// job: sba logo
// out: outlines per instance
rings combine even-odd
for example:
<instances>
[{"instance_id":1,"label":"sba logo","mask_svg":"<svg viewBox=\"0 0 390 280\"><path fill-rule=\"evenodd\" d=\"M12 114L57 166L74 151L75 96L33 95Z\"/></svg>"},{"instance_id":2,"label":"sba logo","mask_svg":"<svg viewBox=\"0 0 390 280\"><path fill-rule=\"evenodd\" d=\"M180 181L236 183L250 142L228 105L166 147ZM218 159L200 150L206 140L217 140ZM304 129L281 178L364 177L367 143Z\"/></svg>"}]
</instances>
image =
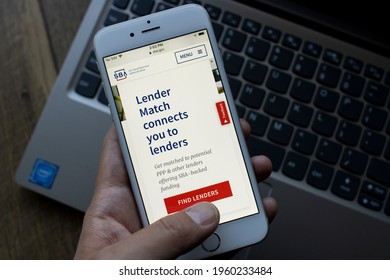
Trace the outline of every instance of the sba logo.
<instances>
[{"instance_id":1,"label":"sba logo","mask_svg":"<svg viewBox=\"0 0 390 280\"><path fill-rule=\"evenodd\" d=\"M114 72L114 78L118 81L123 80L127 78L127 74L125 70L123 69L121 69Z\"/></svg>"}]
</instances>

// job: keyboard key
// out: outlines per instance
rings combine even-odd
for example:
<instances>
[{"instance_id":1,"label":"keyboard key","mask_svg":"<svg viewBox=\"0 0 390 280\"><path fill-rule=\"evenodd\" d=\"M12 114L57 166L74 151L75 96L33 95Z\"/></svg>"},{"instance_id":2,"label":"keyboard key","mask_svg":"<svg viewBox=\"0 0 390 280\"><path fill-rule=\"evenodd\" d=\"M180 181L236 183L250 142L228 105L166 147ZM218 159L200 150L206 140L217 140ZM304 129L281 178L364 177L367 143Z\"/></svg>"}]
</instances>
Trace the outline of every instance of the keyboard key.
<instances>
[{"instance_id":1,"label":"keyboard key","mask_svg":"<svg viewBox=\"0 0 390 280\"><path fill-rule=\"evenodd\" d=\"M344 62L344 63L343 67L346 69L356 73L360 73L361 72L363 67L363 63L361 60L351 57L347 56Z\"/></svg>"},{"instance_id":2,"label":"keyboard key","mask_svg":"<svg viewBox=\"0 0 390 280\"><path fill-rule=\"evenodd\" d=\"M279 121L274 120L272 123L268 133L268 138L275 143L282 145L288 145L290 141L293 132L293 128L292 126Z\"/></svg>"},{"instance_id":3,"label":"keyboard key","mask_svg":"<svg viewBox=\"0 0 390 280\"><path fill-rule=\"evenodd\" d=\"M133 5L132 3L131 11L136 14L140 16L143 16L151 13L155 2L154 0L134 0Z\"/></svg>"},{"instance_id":4,"label":"keyboard key","mask_svg":"<svg viewBox=\"0 0 390 280\"><path fill-rule=\"evenodd\" d=\"M222 45L228 49L231 50L239 52L242 50L246 40L247 36L243 33L229 28L226 32L222 42Z\"/></svg>"},{"instance_id":5,"label":"keyboard key","mask_svg":"<svg viewBox=\"0 0 390 280\"><path fill-rule=\"evenodd\" d=\"M368 156L358 151L348 148L346 148L343 154L340 162L340 166L346 170L359 175L362 174L365 170L368 160Z\"/></svg>"},{"instance_id":6,"label":"keyboard key","mask_svg":"<svg viewBox=\"0 0 390 280\"><path fill-rule=\"evenodd\" d=\"M266 101L264 107L264 111L270 115L275 116L273 117L283 118L285 115L289 105L289 100L286 98L279 96L275 94L269 93L266 99Z\"/></svg>"},{"instance_id":7,"label":"keyboard key","mask_svg":"<svg viewBox=\"0 0 390 280\"><path fill-rule=\"evenodd\" d=\"M304 154L309 155L311 155L314 151L318 138L315 134L310 133L300 129L295 132L295 134L292 143L292 148L297 151Z\"/></svg>"},{"instance_id":8,"label":"keyboard key","mask_svg":"<svg viewBox=\"0 0 390 280\"><path fill-rule=\"evenodd\" d=\"M244 62L244 58L240 56L234 54L230 52L224 52L223 57L224 64L226 72L229 74L234 75L238 75L240 72Z\"/></svg>"},{"instance_id":9,"label":"keyboard key","mask_svg":"<svg viewBox=\"0 0 390 280\"><path fill-rule=\"evenodd\" d=\"M207 4L204 6L208 13L211 19L216 20L218 20L222 12L220 8L214 6L209 4Z\"/></svg>"},{"instance_id":10,"label":"keyboard key","mask_svg":"<svg viewBox=\"0 0 390 280\"><path fill-rule=\"evenodd\" d=\"M93 98L96 94L101 82L100 78L85 72L84 71L81 75L76 87L75 91L79 94L85 97L89 98Z\"/></svg>"},{"instance_id":11,"label":"keyboard key","mask_svg":"<svg viewBox=\"0 0 390 280\"><path fill-rule=\"evenodd\" d=\"M268 157L271 161L272 163L272 167L273 171L278 171L280 168L283 158L284 158L285 150L272 144L259 139L255 138L251 136L247 141L248 147L249 152L251 156L260 155L264 155Z\"/></svg>"},{"instance_id":12,"label":"keyboard key","mask_svg":"<svg viewBox=\"0 0 390 280\"><path fill-rule=\"evenodd\" d=\"M336 139L342 143L347 144L345 145L355 146L358 142L359 141L362 129L360 126L359 126L345 121L341 121L337 130L336 135Z\"/></svg>"},{"instance_id":13,"label":"keyboard key","mask_svg":"<svg viewBox=\"0 0 390 280\"><path fill-rule=\"evenodd\" d=\"M370 81L367 85L364 96L364 99L369 102L375 105L382 106L384 106L387 100L389 93L389 88L380 84Z\"/></svg>"},{"instance_id":14,"label":"keyboard key","mask_svg":"<svg viewBox=\"0 0 390 280\"><path fill-rule=\"evenodd\" d=\"M353 96L358 97L361 95L365 83L365 79L361 77L354 74L348 73L350 72L345 72L342 79L340 86L341 91L348 94Z\"/></svg>"},{"instance_id":15,"label":"keyboard key","mask_svg":"<svg viewBox=\"0 0 390 280\"><path fill-rule=\"evenodd\" d=\"M324 190L328 189L330 185L331 181L334 171L334 169L328 166L316 161L314 161L311 166L308 173L307 179L307 183L312 186L319 189Z\"/></svg>"},{"instance_id":16,"label":"keyboard key","mask_svg":"<svg viewBox=\"0 0 390 280\"><path fill-rule=\"evenodd\" d=\"M114 10L110 10L108 14L104 23L105 26L113 25L114 24L125 21L129 19L129 17L127 14Z\"/></svg>"},{"instance_id":17,"label":"keyboard key","mask_svg":"<svg viewBox=\"0 0 390 280\"><path fill-rule=\"evenodd\" d=\"M315 106L319 108L327 111L332 112L335 110L340 96L338 92L333 91L322 87L317 90L316 96L314 102Z\"/></svg>"},{"instance_id":18,"label":"keyboard key","mask_svg":"<svg viewBox=\"0 0 390 280\"><path fill-rule=\"evenodd\" d=\"M385 200L387 192L387 189L379 185L366 181L364 181L363 184L362 189L362 193L364 193L370 196L378 199L382 201Z\"/></svg>"},{"instance_id":19,"label":"keyboard key","mask_svg":"<svg viewBox=\"0 0 390 280\"><path fill-rule=\"evenodd\" d=\"M337 118L328 114L321 112L317 112L314 118L312 126L313 131L314 131L321 134L325 136L332 136L335 130L337 123Z\"/></svg>"},{"instance_id":20,"label":"keyboard key","mask_svg":"<svg viewBox=\"0 0 390 280\"><path fill-rule=\"evenodd\" d=\"M390 160L390 139L387 144L387 148L386 146L384 157L385 156L387 160Z\"/></svg>"},{"instance_id":21,"label":"keyboard key","mask_svg":"<svg viewBox=\"0 0 390 280\"><path fill-rule=\"evenodd\" d=\"M343 55L340 53L336 51L329 49L325 49L323 56L323 60L330 63L339 66L343 58Z\"/></svg>"},{"instance_id":22,"label":"keyboard key","mask_svg":"<svg viewBox=\"0 0 390 280\"><path fill-rule=\"evenodd\" d=\"M358 203L363 206L369 209L376 211L380 211L383 206L383 202L376 199L370 197L364 194L360 194L358 198Z\"/></svg>"},{"instance_id":23,"label":"keyboard key","mask_svg":"<svg viewBox=\"0 0 390 280\"><path fill-rule=\"evenodd\" d=\"M190 4L196 4L201 5L202 4L200 0L184 0L183 3L183 5Z\"/></svg>"},{"instance_id":24,"label":"keyboard key","mask_svg":"<svg viewBox=\"0 0 390 280\"><path fill-rule=\"evenodd\" d=\"M251 133L258 136L264 136L264 135L266 131L270 120L269 117L266 116L257 112L251 111L248 114L246 119L247 121L251 126Z\"/></svg>"},{"instance_id":25,"label":"keyboard key","mask_svg":"<svg viewBox=\"0 0 390 280\"><path fill-rule=\"evenodd\" d=\"M240 100L241 103L251 108L258 109L259 109L262 103L265 96L265 91L262 89L253 86L248 84L246 84L243 90Z\"/></svg>"},{"instance_id":26,"label":"keyboard key","mask_svg":"<svg viewBox=\"0 0 390 280\"><path fill-rule=\"evenodd\" d=\"M290 92L291 97L295 99L303 102L308 103L310 102L313 96L315 90L315 86L313 83L297 78L296 78L293 83Z\"/></svg>"},{"instance_id":27,"label":"keyboard key","mask_svg":"<svg viewBox=\"0 0 390 280\"><path fill-rule=\"evenodd\" d=\"M277 29L273 28L269 26L266 26L263 31L262 36L263 38L271 41L277 43L280 39L281 35L281 31Z\"/></svg>"},{"instance_id":28,"label":"keyboard key","mask_svg":"<svg viewBox=\"0 0 390 280\"><path fill-rule=\"evenodd\" d=\"M237 112L239 118L244 118L246 111L245 107L241 106L236 104L236 108Z\"/></svg>"},{"instance_id":29,"label":"keyboard key","mask_svg":"<svg viewBox=\"0 0 390 280\"><path fill-rule=\"evenodd\" d=\"M269 76L266 84L269 89L275 91L279 93L286 93L289 87L291 80L291 75L274 69L272 69Z\"/></svg>"},{"instance_id":30,"label":"keyboard key","mask_svg":"<svg viewBox=\"0 0 390 280\"><path fill-rule=\"evenodd\" d=\"M329 87L335 87L337 86L340 79L341 74L341 70L338 68L325 64L321 64L317 75L317 81L322 84Z\"/></svg>"},{"instance_id":31,"label":"keyboard key","mask_svg":"<svg viewBox=\"0 0 390 280\"><path fill-rule=\"evenodd\" d=\"M386 122L388 113L384 110L375 107L369 106L367 106L363 116L362 119L362 123L368 127L373 129L376 130L382 130Z\"/></svg>"},{"instance_id":32,"label":"keyboard key","mask_svg":"<svg viewBox=\"0 0 390 280\"><path fill-rule=\"evenodd\" d=\"M99 94L98 99L99 102L105 105L108 105L108 101L105 94L104 89L102 88Z\"/></svg>"},{"instance_id":33,"label":"keyboard key","mask_svg":"<svg viewBox=\"0 0 390 280\"><path fill-rule=\"evenodd\" d=\"M303 55L298 55L294 63L293 70L294 73L302 77L310 79L313 77L316 70L318 64L316 60L307 57Z\"/></svg>"},{"instance_id":34,"label":"keyboard key","mask_svg":"<svg viewBox=\"0 0 390 280\"><path fill-rule=\"evenodd\" d=\"M130 0L114 0L113 4L118 8L122 9L126 9L128 4L129 4Z\"/></svg>"},{"instance_id":35,"label":"keyboard key","mask_svg":"<svg viewBox=\"0 0 390 280\"><path fill-rule=\"evenodd\" d=\"M321 139L318 146L316 153L316 157L322 161L331 164L336 164L339 159L341 153L342 147L341 145L330 140L325 139Z\"/></svg>"},{"instance_id":36,"label":"keyboard key","mask_svg":"<svg viewBox=\"0 0 390 280\"><path fill-rule=\"evenodd\" d=\"M363 135L360 147L365 151L373 155L380 155L382 152L384 148L386 141L386 137L384 136L369 130L366 130Z\"/></svg>"},{"instance_id":37,"label":"keyboard key","mask_svg":"<svg viewBox=\"0 0 390 280\"><path fill-rule=\"evenodd\" d=\"M340 103L340 105L338 110L338 114L342 117L352 121L356 121L359 120L364 106L363 102L360 101L356 99L345 96L344 95Z\"/></svg>"},{"instance_id":38,"label":"keyboard key","mask_svg":"<svg viewBox=\"0 0 390 280\"><path fill-rule=\"evenodd\" d=\"M241 16L238 15L230 12L225 12L222 19L222 22L233 27L238 27L240 23L241 19Z\"/></svg>"},{"instance_id":39,"label":"keyboard key","mask_svg":"<svg viewBox=\"0 0 390 280\"><path fill-rule=\"evenodd\" d=\"M219 41L222 35L224 29L223 25L219 24L215 22L212 22L212 26L216 37L217 42Z\"/></svg>"},{"instance_id":40,"label":"keyboard key","mask_svg":"<svg viewBox=\"0 0 390 280\"><path fill-rule=\"evenodd\" d=\"M158 12L170 9L171 8L173 7L164 3L158 3L157 7L155 11L156 12Z\"/></svg>"},{"instance_id":41,"label":"keyboard key","mask_svg":"<svg viewBox=\"0 0 390 280\"><path fill-rule=\"evenodd\" d=\"M269 63L274 66L285 70L289 68L291 64L294 54L293 52L287 49L278 46L274 46L271 53L269 60Z\"/></svg>"},{"instance_id":42,"label":"keyboard key","mask_svg":"<svg viewBox=\"0 0 390 280\"><path fill-rule=\"evenodd\" d=\"M261 28L261 24L255 21L249 19L245 19L242 28L243 30L254 35L260 34L259 33Z\"/></svg>"},{"instance_id":43,"label":"keyboard key","mask_svg":"<svg viewBox=\"0 0 390 280\"><path fill-rule=\"evenodd\" d=\"M388 71L385 79L385 83L389 86L390 86L390 70L389 73Z\"/></svg>"},{"instance_id":44,"label":"keyboard key","mask_svg":"<svg viewBox=\"0 0 390 280\"><path fill-rule=\"evenodd\" d=\"M357 177L353 176L339 170L336 174L333 184L331 189L332 193L338 196L347 200L353 200L356 196L360 183L360 179Z\"/></svg>"},{"instance_id":45,"label":"keyboard key","mask_svg":"<svg viewBox=\"0 0 390 280\"><path fill-rule=\"evenodd\" d=\"M305 42L303 49L303 53L314 57L317 58L321 55L322 49L323 48L319 45L315 43L311 42L307 41L309 42Z\"/></svg>"},{"instance_id":46,"label":"keyboard key","mask_svg":"<svg viewBox=\"0 0 390 280\"><path fill-rule=\"evenodd\" d=\"M296 36L289 34L285 34L283 38L282 44L285 46L295 50L298 50L300 47L302 43L302 39Z\"/></svg>"},{"instance_id":47,"label":"keyboard key","mask_svg":"<svg viewBox=\"0 0 390 280\"><path fill-rule=\"evenodd\" d=\"M267 42L263 40L252 37L251 37L248 44L246 51L246 54L250 57L261 61L265 60L270 48L270 43Z\"/></svg>"},{"instance_id":48,"label":"keyboard key","mask_svg":"<svg viewBox=\"0 0 390 280\"><path fill-rule=\"evenodd\" d=\"M263 83L268 70L268 67L262 64L260 64L250 60L248 60L245 67L243 74L243 78L248 81L259 85Z\"/></svg>"},{"instance_id":49,"label":"keyboard key","mask_svg":"<svg viewBox=\"0 0 390 280\"><path fill-rule=\"evenodd\" d=\"M380 160L381 159L372 158L369 165L367 172L367 176L373 180L388 187L390 187L390 175L389 177L390 171L390 163Z\"/></svg>"},{"instance_id":50,"label":"keyboard key","mask_svg":"<svg viewBox=\"0 0 390 280\"><path fill-rule=\"evenodd\" d=\"M167 2L174 5L178 5L180 1L181 0L164 0Z\"/></svg>"},{"instance_id":51,"label":"keyboard key","mask_svg":"<svg viewBox=\"0 0 390 280\"><path fill-rule=\"evenodd\" d=\"M389 198L385 206L385 207L384 211L386 215L390 216L390 198Z\"/></svg>"},{"instance_id":52,"label":"keyboard key","mask_svg":"<svg viewBox=\"0 0 390 280\"><path fill-rule=\"evenodd\" d=\"M294 102L291 107L290 111L288 115L288 120L292 123L299 126L303 127L307 127L311 121L313 114L314 110L310 107Z\"/></svg>"},{"instance_id":53,"label":"keyboard key","mask_svg":"<svg viewBox=\"0 0 390 280\"><path fill-rule=\"evenodd\" d=\"M242 83L241 81L231 77L228 77L229 85L232 92L233 98L236 99L241 89Z\"/></svg>"},{"instance_id":54,"label":"keyboard key","mask_svg":"<svg viewBox=\"0 0 390 280\"><path fill-rule=\"evenodd\" d=\"M92 71L97 74L99 74L99 69L98 69L96 57L94 51L91 51L91 52L87 61L86 68Z\"/></svg>"},{"instance_id":55,"label":"keyboard key","mask_svg":"<svg viewBox=\"0 0 390 280\"><path fill-rule=\"evenodd\" d=\"M286 157L282 171L285 175L291 178L298 180L302 180L304 177L307 170L307 168L309 164L309 159L306 158L293 152L289 152Z\"/></svg>"},{"instance_id":56,"label":"keyboard key","mask_svg":"<svg viewBox=\"0 0 390 280\"><path fill-rule=\"evenodd\" d=\"M369 78L379 81L381 80L384 74L384 70L381 68L371 64L368 64L365 69L364 75Z\"/></svg>"}]
</instances>

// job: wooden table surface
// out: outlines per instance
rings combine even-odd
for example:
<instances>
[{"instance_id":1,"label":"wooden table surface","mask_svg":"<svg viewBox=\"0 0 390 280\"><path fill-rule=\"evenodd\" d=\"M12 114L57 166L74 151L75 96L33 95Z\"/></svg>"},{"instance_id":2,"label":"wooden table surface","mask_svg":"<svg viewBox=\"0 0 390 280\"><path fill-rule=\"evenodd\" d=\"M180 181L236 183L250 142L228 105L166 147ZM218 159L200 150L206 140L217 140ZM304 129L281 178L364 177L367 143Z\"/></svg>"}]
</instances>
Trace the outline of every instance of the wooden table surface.
<instances>
[{"instance_id":1,"label":"wooden table surface","mask_svg":"<svg viewBox=\"0 0 390 280\"><path fill-rule=\"evenodd\" d=\"M20 187L15 182L15 171L52 87L90 0L0 0L0 9L0 141L0 259L69 259L73 258L84 215L80 212Z\"/></svg>"}]
</instances>

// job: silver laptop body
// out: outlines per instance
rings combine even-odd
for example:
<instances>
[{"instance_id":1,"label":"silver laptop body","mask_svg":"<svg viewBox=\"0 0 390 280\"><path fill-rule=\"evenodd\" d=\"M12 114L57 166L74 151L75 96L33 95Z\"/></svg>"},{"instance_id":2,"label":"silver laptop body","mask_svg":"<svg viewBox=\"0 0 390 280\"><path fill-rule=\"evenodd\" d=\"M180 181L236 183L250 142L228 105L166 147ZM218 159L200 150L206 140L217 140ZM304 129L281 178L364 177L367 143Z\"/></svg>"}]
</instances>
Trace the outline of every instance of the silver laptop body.
<instances>
[{"instance_id":1,"label":"silver laptop body","mask_svg":"<svg viewBox=\"0 0 390 280\"><path fill-rule=\"evenodd\" d=\"M248 249L243 257L258 259L390 259L390 204L388 178L380 172L387 172L389 161L386 155L388 119L385 125L371 130L385 138L386 146L379 154L370 157L361 175L343 160L353 160L347 152L358 150L364 144L339 144L343 147L336 163L323 162L315 150L308 154L291 144L275 143L268 133L255 135L250 139L252 153L263 153L256 143L269 143L284 151L280 165L266 182L259 185L263 194L273 196L278 200L279 208L278 214L271 226L266 240ZM16 175L17 182L22 186L77 209L85 212L93 194L102 140L112 123L108 108L104 103L100 84L95 85L96 95L92 97L81 96L75 89L89 86L90 80L81 81L84 73L98 79L99 75L85 65L94 64L91 55L93 37L96 31L108 22L113 23L120 18L121 13L133 16L133 11L142 12L136 5L143 1L131 0L124 8L113 5L124 1L92 0L22 159ZM220 14L213 22L224 26L219 41L223 52L244 57L257 63L266 63L268 73L282 73L292 76L289 87L293 87L295 79L312 82L316 87L311 100L306 103L293 97L288 93L275 92L278 87L267 83L270 77L266 76L264 82L250 80L249 73L245 78L245 61L239 74L229 74L239 87L236 104L244 109L243 117L256 124L258 114L272 109L270 97L287 99L289 106L298 103L314 109L311 122L307 126L291 123L289 108L284 116L269 115L268 130L287 124L293 127L294 131L290 136L293 144L298 130L311 132L318 111L337 118L338 125L344 121L336 109L332 113L315 105L319 87L332 88L322 85L319 71L323 64L332 66L332 49L335 60L342 53L342 62L337 65L343 73L348 72L343 66L347 57L358 58L364 65L359 74L365 78L364 87L380 84L389 90L386 74L390 71L390 61L388 57L360 48L357 44L345 42L288 20L235 1L217 0L201 0L202 5L219 8ZM306 42L314 42L322 47L322 55L317 58L316 73L311 77L296 76L300 69L295 69L298 53L303 50ZM253 37L269 43L267 58L248 58L249 46ZM266 94L259 109L247 104L250 97L243 95L247 84L263 89ZM332 182L340 175L337 191L333 182L324 190L319 187L323 174L313 167L313 162L333 169ZM271 64L271 56L278 53L276 45L295 54L287 70L277 63ZM227 38L230 29L245 33L245 44L240 51L229 45ZM303 176L293 174L295 165L302 157L309 160ZM244 1L262 7L270 7L271 13L282 1ZM333 136L317 135L316 150L322 139L328 139L335 143L343 137L337 134L340 127L336 126ZM375 81L376 73L366 74L368 64L384 70L379 81ZM162 1L155 0L153 10L174 6L174 0ZM354 190L349 188L350 179L359 178L358 189L352 199L347 194ZM365 103L365 88L359 98L347 94L350 99ZM381 107L376 104L366 108L380 108L380 112L389 112L388 103ZM286 34L293 35L289 43L300 42L297 50L285 40ZM368 127L363 125L360 136L367 138ZM281 31L280 39L272 38L274 30ZM361 118L371 115L362 108ZM262 23L260 27L246 24L252 22ZM340 92L339 103L346 94ZM329 56L324 63L324 52ZM285 12L291 7L285 3ZM371 164L371 158L376 158L375 164ZM260 31L250 30L251 26ZM314 58L305 53L306 58ZM339 82L344 81L341 74ZM219 11L210 9L210 13ZM270 32L267 37L265 30ZM374 168L384 168L378 171ZM184 0L177 0L182 4Z\"/></svg>"}]
</instances>

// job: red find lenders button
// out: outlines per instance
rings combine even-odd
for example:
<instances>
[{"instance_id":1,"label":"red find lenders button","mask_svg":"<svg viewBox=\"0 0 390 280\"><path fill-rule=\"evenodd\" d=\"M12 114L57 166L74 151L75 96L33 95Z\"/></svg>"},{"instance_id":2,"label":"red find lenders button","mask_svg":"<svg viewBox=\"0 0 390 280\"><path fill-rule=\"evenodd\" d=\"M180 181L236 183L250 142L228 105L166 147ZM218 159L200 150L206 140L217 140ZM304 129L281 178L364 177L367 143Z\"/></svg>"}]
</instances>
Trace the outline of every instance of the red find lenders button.
<instances>
[{"instance_id":1,"label":"red find lenders button","mask_svg":"<svg viewBox=\"0 0 390 280\"><path fill-rule=\"evenodd\" d=\"M179 211L197 203L206 201L210 202L218 200L232 196L232 192L231 190L229 181L226 181L212 185L199 189L174 196L163 199L168 213L169 214Z\"/></svg>"}]
</instances>

